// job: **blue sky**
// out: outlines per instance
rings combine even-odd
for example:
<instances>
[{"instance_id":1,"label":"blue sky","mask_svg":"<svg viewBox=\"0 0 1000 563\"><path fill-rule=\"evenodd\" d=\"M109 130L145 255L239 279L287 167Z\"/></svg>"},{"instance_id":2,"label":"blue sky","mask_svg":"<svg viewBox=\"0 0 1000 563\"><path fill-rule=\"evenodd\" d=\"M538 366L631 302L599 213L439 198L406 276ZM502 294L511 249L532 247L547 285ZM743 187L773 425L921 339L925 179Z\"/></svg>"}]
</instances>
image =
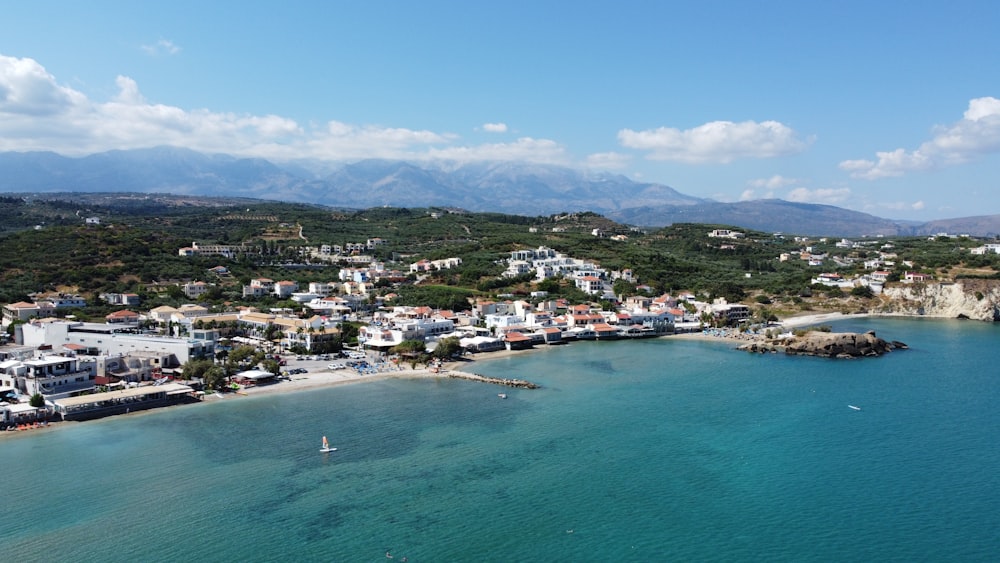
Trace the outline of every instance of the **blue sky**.
<instances>
[{"instance_id":1,"label":"blue sky","mask_svg":"<svg viewBox=\"0 0 1000 563\"><path fill-rule=\"evenodd\" d=\"M767 2L716 1L678 3L662 1L572 2L363 1L347 2L36 2L5 2L0 19L0 151L49 150L69 155L163 145L281 160L305 158L342 162L371 158L397 158L417 161L524 160L620 173L637 180L662 183L690 195L726 201L772 197L840 206L890 218L919 220L1000 213L1000 1Z\"/></svg>"}]
</instances>

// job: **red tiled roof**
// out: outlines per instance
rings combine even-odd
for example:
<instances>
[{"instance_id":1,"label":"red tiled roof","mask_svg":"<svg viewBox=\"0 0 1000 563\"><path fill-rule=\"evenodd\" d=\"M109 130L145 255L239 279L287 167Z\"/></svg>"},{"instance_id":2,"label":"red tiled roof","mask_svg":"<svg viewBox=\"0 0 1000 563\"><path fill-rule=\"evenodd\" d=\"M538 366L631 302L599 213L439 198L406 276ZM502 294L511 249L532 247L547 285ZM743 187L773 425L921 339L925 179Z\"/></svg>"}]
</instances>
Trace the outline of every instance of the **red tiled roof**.
<instances>
[{"instance_id":1,"label":"red tiled roof","mask_svg":"<svg viewBox=\"0 0 1000 563\"><path fill-rule=\"evenodd\" d=\"M137 313L127 310L119 310L121 311L116 311L106 315L106 319L120 318L131 317L138 317Z\"/></svg>"}]
</instances>

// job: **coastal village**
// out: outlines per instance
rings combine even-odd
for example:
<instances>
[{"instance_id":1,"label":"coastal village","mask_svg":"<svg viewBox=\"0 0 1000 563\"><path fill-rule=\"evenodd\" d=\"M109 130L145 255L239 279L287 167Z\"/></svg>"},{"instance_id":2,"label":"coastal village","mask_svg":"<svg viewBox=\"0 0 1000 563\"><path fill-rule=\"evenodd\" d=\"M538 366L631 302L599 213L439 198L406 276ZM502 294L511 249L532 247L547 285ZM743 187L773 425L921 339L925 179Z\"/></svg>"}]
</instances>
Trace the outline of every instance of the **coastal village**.
<instances>
[{"instance_id":1,"label":"coastal village","mask_svg":"<svg viewBox=\"0 0 1000 563\"><path fill-rule=\"evenodd\" d=\"M205 273L216 281L194 280L176 284L190 303L144 309L137 293L102 293L99 298L116 309L101 322L79 321L64 311L87 307L87 299L75 294L38 294L31 300L3 305L3 326L7 341L0 348L0 425L8 429L24 429L59 420L82 420L193 401L281 382L310 371L352 370L360 375L398 371L417 357L400 351L413 341L431 353L443 342L451 342L449 358L558 345L570 342L649 338L681 333L746 330L754 323L764 327L769 319L755 319L753 307L719 298L709 300L689 292L655 295L629 269L608 271L592 261L570 256L544 246L516 250L503 257L505 278L529 277L534 284L549 279L567 280L591 299L577 304L539 290L524 296L504 294L470 303L467 311L393 304L395 293L376 289L462 265L462 256L436 260L421 259L387 264L366 253L386 243L377 237L353 244L304 247L300 251L311 259L340 265L331 281L300 284L294 280L253 279L241 289L247 304L232 304L221 311L198 302L214 283L225 283L230 272L224 262ZM878 245L874 257L864 261L865 274L850 278L818 271L812 283L847 289L863 287L880 294L897 259L892 243L874 240L857 243L842 238L835 247L847 249ZM220 365L231 352L243 348L268 359L227 374L225 386L183 378L189 361L207 360ZM232 261L244 250L239 246L194 244L177 250L180 256L213 256ZM800 253L775 255L775 261L802 260L815 267L851 258L819 254L804 237ZM262 309L252 305L253 298L272 295L296 306ZM707 234L723 248L744 233L717 228ZM636 295L618 296L612 291L615 280L626 280L637 288ZM906 284L930 282L928 275L909 271L897 281ZM356 345L343 339L345 322L357 325ZM1000 252L1000 245L986 245L982 252ZM425 358L431 371L437 371L442 357L432 364ZM298 362L311 367L292 367Z\"/></svg>"}]
</instances>

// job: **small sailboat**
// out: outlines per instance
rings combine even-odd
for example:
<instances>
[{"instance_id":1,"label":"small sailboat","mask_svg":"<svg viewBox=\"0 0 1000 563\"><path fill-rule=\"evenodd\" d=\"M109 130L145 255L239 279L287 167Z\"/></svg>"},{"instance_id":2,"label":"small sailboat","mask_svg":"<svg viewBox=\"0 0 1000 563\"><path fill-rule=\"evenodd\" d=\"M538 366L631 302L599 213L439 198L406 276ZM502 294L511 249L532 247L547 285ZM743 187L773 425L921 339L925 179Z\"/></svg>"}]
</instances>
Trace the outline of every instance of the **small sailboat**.
<instances>
[{"instance_id":1,"label":"small sailboat","mask_svg":"<svg viewBox=\"0 0 1000 563\"><path fill-rule=\"evenodd\" d=\"M323 435L322 442L322 446L320 452L326 453L338 450L334 447L330 447L327 437Z\"/></svg>"}]
</instances>

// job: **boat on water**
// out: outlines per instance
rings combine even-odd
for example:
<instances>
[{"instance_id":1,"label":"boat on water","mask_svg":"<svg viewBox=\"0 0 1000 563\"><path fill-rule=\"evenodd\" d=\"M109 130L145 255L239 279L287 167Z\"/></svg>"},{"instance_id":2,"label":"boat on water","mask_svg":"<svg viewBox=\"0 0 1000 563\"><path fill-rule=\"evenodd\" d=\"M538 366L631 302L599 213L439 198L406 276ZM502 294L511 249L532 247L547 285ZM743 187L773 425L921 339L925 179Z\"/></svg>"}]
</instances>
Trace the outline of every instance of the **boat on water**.
<instances>
[{"instance_id":1,"label":"boat on water","mask_svg":"<svg viewBox=\"0 0 1000 563\"><path fill-rule=\"evenodd\" d=\"M854 405L850 405L849 403L848 407L853 410L860 411L861 409L862 408Z\"/></svg>"},{"instance_id":2,"label":"boat on water","mask_svg":"<svg viewBox=\"0 0 1000 563\"><path fill-rule=\"evenodd\" d=\"M335 447L330 447L327 437L323 435L322 442L322 446L320 452L325 453L335 451L338 449Z\"/></svg>"},{"instance_id":3,"label":"boat on water","mask_svg":"<svg viewBox=\"0 0 1000 563\"><path fill-rule=\"evenodd\" d=\"M501 399L505 399L507 398L507 394L505 393L498 393L498 397Z\"/></svg>"}]
</instances>

